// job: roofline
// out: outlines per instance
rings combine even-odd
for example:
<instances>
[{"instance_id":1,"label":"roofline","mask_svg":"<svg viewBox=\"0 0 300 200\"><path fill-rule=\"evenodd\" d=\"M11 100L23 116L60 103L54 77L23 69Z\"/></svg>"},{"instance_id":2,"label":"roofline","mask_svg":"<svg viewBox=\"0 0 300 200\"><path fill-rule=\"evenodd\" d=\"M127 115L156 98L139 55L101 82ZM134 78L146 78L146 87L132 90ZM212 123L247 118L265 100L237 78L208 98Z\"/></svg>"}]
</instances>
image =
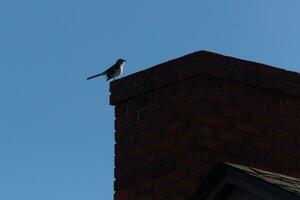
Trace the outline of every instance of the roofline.
<instances>
[{"instance_id":1,"label":"roofline","mask_svg":"<svg viewBox=\"0 0 300 200\"><path fill-rule=\"evenodd\" d=\"M300 196L298 196L294 193L290 191L282 189L282 188L275 184L273 184L257 177L249 175L242 170L232 166L230 163L221 163L217 165L201 183L194 193L188 200L199 200L205 198L215 185L222 180L225 175L233 176L241 179L253 185L255 185L259 188L263 188L264 190L265 191L275 195L276 196L280 199L284 199L289 200L291 199L296 200L300 200Z\"/></svg>"}]
</instances>

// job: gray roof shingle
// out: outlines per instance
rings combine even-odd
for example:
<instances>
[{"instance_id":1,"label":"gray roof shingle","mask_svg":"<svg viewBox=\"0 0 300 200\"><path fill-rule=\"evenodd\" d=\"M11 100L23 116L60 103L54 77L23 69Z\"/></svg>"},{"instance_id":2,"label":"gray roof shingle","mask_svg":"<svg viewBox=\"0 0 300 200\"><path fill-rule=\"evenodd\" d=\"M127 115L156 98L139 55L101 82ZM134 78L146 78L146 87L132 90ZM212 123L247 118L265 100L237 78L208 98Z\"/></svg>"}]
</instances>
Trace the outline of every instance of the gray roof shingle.
<instances>
[{"instance_id":1,"label":"gray roof shingle","mask_svg":"<svg viewBox=\"0 0 300 200\"><path fill-rule=\"evenodd\" d=\"M228 195L229 197L235 189L240 189L245 192L244 195L249 195L254 194L259 196L258 199L262 199L291 200L300 200L300 179L273 172L263 170L252 167L229 163L221 163L215 167L212 171L200 185L194 193L189 199L190 200L223 199L227 199ZM253 199L252 197L247 199Z\"/></svg>"},{"instance_id":2,"label":"gray roof shingle","mask_svg":"<svg viewBox=\"0 0 300 200\"><path fill-rule=\"evenodd\" d=\"M297 195L298 196L300 196L300 179L298 178L292 177L277 173L266 171L259 169L251 167L234 164L230 163L225 163L228 165L249 175L260 179L266 182L274 185L291 192Z\"/></svg>"}]
</instances>

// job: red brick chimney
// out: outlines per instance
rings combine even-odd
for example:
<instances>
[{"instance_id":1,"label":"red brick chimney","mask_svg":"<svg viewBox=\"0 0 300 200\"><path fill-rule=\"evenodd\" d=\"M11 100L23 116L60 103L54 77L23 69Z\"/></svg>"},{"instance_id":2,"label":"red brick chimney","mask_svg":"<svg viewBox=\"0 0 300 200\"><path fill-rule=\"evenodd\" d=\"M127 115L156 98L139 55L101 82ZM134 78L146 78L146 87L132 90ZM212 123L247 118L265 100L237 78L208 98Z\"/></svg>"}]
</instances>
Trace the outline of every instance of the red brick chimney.
<instances>
[{"instance_id":1,"label":"red brick chimney","mask_svg":"<svg viewBox=\"0 0 300 200\"><path fill-rule=\"evenodd\" d=\"M200 51L185 56L156 66L112 82L110 86L111 95L110 103L115 106L115 141L115 200L183 200L189 197L213 167L223 161L245 165L293 176L300 177L300 74L261 64L238 59L204 51Z\"/></svg>"}]
</instances>

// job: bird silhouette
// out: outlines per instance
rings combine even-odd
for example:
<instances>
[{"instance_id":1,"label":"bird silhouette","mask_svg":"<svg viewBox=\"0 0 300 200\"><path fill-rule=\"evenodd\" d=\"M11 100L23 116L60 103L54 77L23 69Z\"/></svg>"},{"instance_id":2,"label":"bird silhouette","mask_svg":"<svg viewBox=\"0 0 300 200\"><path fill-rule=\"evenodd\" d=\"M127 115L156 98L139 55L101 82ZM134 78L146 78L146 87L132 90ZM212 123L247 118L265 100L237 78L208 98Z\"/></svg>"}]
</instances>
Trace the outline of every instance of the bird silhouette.
<instances>
[{"instance_id":1,"label":"bird silhouette","mask_svg":"<svg viewBox=\"0 0 300 200\"><path fill-rule=\"evenodd\" d=\"M110 67L101 73L88 77L87 80L89 80L103 75L106 76L106 81L111 80L109 79L114 79L112 80L116 79L114 78L122 74L124 66L124 64L126 60L122 59L118 59L115 64L114 64Z\"/></svg>"}]
</instances>

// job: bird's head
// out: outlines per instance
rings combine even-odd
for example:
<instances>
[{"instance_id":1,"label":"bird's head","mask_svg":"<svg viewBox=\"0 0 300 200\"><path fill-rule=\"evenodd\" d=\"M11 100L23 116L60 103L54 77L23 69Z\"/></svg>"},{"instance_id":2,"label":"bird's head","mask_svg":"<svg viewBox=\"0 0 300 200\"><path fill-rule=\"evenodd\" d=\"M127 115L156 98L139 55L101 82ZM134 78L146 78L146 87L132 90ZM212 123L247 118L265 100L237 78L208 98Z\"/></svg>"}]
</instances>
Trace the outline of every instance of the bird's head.
<instances>
[{"instance_id":1,"label":"bird's head","mask_svg":"<svg viewBox=\"0 0 300 200\"><path fill-rule=\"evenodd\" d=\"M116 63L118 64L122 64L127 61L123 59L118 59Z\"/></svg>"}]
</instances>

